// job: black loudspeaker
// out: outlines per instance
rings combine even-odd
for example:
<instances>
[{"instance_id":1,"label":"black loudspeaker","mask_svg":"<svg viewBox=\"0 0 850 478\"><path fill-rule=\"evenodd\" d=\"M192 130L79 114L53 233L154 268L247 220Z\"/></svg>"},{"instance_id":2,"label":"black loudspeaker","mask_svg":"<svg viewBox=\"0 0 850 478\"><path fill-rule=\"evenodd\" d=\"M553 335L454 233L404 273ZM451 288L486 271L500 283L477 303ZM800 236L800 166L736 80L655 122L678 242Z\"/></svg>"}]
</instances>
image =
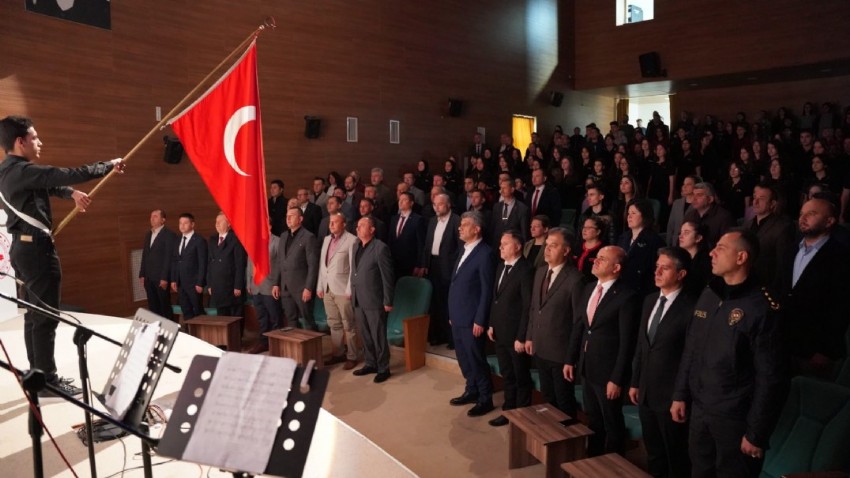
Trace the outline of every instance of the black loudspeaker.
<instances>
[{"instance_id":1,"label":"black loudspeaker","mask_svg":"<svg viewBox=\"0 0 850 478\"><path fill-rule=\"evenodd\" d=\"M179 164L184 155L184 148L179 140L180 139L164 136L163 140L165 144L164 156L163 159L166 163L173 164Z\"/></svg>"},{"instance_id":2,"label":"black loudspeaker","mask_svg":"<svg viewBox=\"0 0 850 478\"><path fill-rule=\"evenodd\" d=\"M449 116L454 117L459 117L461 114L463 106L463 102L460 100L452 99L450 98L448 102L449 112Z\"/></svg>"},{"instance_id":3,"label":"black loudspeaker","mask_svg":"<svg viewBox=\"0 0 850 478\"><path fill-rule=\"evenodd\" d=\"M660 57L657 52L649 52L639 56L639 61L642 77L647 78L662 77L666 76L666 71L662 69Z\"/></svg>"},{"instance_id":4,"label":"black loudspeaker","mask_svg":"<svg viewBox=\"0 0 850 478\"><path fill-rule=\"evenodd\" d=\"M550 104L555 107L559 107L562 105L564 97L564 93L556 91L552 91L550 97Z\"/></svg>"},{"instance_id":5,"label":"black loudspeaker","mask_svg":"<svg viewBox=\"0 0 850 478\"><path fill-rule=\"evenodd\" d=\"M310 116L305 116L305 137L312 139L318 138L320 133L321 121L319 118Z\"/></svg>"}]
</instances>

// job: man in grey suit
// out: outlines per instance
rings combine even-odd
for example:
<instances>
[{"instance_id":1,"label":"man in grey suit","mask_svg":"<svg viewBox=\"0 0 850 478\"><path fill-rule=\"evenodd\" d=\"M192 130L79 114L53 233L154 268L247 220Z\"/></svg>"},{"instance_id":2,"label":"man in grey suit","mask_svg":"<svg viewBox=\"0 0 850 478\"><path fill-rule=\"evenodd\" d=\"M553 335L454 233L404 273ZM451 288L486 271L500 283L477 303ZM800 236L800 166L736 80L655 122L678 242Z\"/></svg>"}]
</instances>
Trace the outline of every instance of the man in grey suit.
<instances>
[{"instance_id":1,"label":"man in grey suit","mask_svg":"<svg viewBox=\"0 0 850 478\"><path fill-rule=\"evenodd\" d=\"M353 246L357 240L355 236L345 230L345 218L341 212L335 211L328 218L329 235L324 238L321 251L317 291L318 298L323 300L332 341L332 360L327 365L335 364L345 361L344 370L350 370L356 365L360 348L355 328L354 312L351 301L350 270Z\"/></svg>"},{"instance_id":2,"label":"man in grey suit","mask_svg":"<svg viewBox=\"0 0 850 478\"><path fill-rule=\"evenodd\" d=\"M776 212L779 199L776 188L768 184L760 184L755 186L753 193L753 211L755 216L744 223L744 228L752 230L758 237L760 248L760 253L756 258L753 270L756 278L762 286L772 287L776 284L779 272L783 270L795 246L795 226L791 219L784 215Z\"/></svg>"},{"instance_id":3,"label":"man in grey suit","mask_svg":"<svg viewBox=\"0 0 850 478\"><path fill-rule=\"evenodd\" d=\"M666 239L667 246L678 246L680 229L684 221L685 213L690 209L694 193L694 185L703 181L699 176L690 175L686 176L681 187L681 197L676 199L672 204L668 221Z\"/></svg>"},{"instance_id":4,"label":"man in grey suit","mask_svg":"<svg viewBox=\"0 0 850 478\"><path fill-rule=\"evenodd\" d=\"M364 344L365 366L353 372L357 376L377 374L373 382L380 383L385 381L390 377L389 364L389 345L387 339L387 315L392 309L395 279L390 251L386 244L375 238L375 219L369 216L360 219L356 227L358 240L354 245L350 276L351 298L360 335Z\"/></svg>"},{"instance_id":5,"label":"man in grey suit","mask_svg":"<svg viewBox=\"0 0 850 478\"><path fill-rule=\"evenodd\" d=\"M259 342L250 349L249 353L257 354L268 351L268 338L263 334L281 326L281 308L280 301L274 297L272 292L274 284L271 273L258 285L254 283L254 268L252 260L248 260L247 271L247 283L248 291L253 297L253 302L260 328ZM278 256L280 238L270 233L269 251L270 264L277 264Z\"/></svg>"},{"instance_id":6,"label":"man in grey suit","mask_svg":"<svg viewBox=\"0 0 850 478\"><path fill-rule=\"evenodd\" d=\"M312 301L318 274L319 247L316 237L302 226L303 218L302 209L295 207L287 210L286 219L288 230L283 232L280 237L279 259L273 263L271 275L274 285L272 292L274 297L280 299L283 306L284 314L287 324L298 325L298 318L303 316L306 329L318 330L313 317Z\"/></svg>"},{"instance_id":7,"label":"man in grey suit","mask_svg":"<svg viewBox=\"0 0 850 478\"><path fill-rule=\"evenodd\" d=\"M498 203L493 207L492 214L489 224L490 231L488 241L491 248L498 249L500 242L503 233L509 230L515 230L520 232L523 242L527 241L530 222L528 206L514 197L515 186L513 182L509 180L505 180L500 183L500 198Z\"/></svg>"},{"instance_id":8,"label":"man in grey suit","mask_svg":"<svg viewBox=\"0 0 850 478\"><path fill-rule=\"evenodd\" d=\"M545 244L544 257L547 264L538 268L534 277L525 346L526 353L533 356L539 372L541 392L543 399L571 417L576 417L577 406L573 384L567 381L563 375L563 367L567 362L567 349L583 290L583 274L566 262L571 253L569 232L565 229L557 227L550 229Z\"/></svg>"}]
</instances>

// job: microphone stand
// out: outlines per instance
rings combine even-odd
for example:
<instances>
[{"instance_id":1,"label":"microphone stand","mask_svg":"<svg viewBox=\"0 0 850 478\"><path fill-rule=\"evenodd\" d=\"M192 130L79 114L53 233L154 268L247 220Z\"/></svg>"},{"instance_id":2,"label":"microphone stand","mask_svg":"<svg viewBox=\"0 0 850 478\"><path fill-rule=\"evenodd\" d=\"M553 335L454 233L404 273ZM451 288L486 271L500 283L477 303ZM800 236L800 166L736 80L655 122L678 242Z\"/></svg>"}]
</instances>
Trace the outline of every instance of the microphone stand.
<instances>
[{"instance_id":1,"label":"microphone stand","mask_svg":"<svg viewBox=\"0 0 850 478\"><path fill-rule=\"evenodd\" d=\"M86 433L86 438L92 478L97 478L91 414L94 409L91 405L88 382L89 378L85 345L91 337L95 336L105 341L121 347L121 343L82 325L66 319L51 311L18 298L0 293L0 298L10 301L30 311L76 328L73 339L77 349L79 373L82 385L84 410ZM34 417L30 416L30 433L37 432L40 438L40 424L32 425ZM165 363L165 367L177 373L181 373L183 371L178 367ZM48 389L56 393L56 389L50 383L45 383ZM37 393L29 393L30 394L37 406ZM109 415L94 413L102 418ZM130 432L132 433L141 437L140 432ZM42 381L47 381L42 372ZM34 446L33 452L35 460L36 449ZM39 441L38 455L41 454ZM109 422L116 421L110 417ZM63 392L58 394L67 397ZM149 458L144 464L150 463ZM143 452L145 447L143 437Z\"/></svg>"}]
</instances>

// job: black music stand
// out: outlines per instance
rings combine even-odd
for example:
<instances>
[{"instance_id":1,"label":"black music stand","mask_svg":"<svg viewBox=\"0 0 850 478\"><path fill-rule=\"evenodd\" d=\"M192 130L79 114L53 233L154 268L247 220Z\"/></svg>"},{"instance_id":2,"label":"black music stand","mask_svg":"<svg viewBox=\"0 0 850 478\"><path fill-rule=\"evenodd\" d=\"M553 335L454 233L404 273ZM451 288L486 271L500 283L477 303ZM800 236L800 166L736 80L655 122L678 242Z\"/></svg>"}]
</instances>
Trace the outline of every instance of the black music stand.
<instances>
[{"instance_id":1,"label":"black music stand","mask_svg":"<svg viewBox=\"0 0 850 478\"><path fill-rule=\"evenodd\" d=\"M264 474L269 475L289 477L298 477L302 475L329 377L329 371L314 369L312 360L307 367L297 367L281 420ZM186 448L206 397L219 359L216 357L196 356L190 366L168 423L157 449L157 454L182 460ZM302 390L299 385L305 373L309 373L308 380L309 390ZM297 419L301 426L293 432L287 425ZM252 476L239 470L228 470L235 476ZM224 467L221 463L202 463L206 465ZM191 406L194 412L191 416L189 412Z\"/></svg>"}]
</instances>

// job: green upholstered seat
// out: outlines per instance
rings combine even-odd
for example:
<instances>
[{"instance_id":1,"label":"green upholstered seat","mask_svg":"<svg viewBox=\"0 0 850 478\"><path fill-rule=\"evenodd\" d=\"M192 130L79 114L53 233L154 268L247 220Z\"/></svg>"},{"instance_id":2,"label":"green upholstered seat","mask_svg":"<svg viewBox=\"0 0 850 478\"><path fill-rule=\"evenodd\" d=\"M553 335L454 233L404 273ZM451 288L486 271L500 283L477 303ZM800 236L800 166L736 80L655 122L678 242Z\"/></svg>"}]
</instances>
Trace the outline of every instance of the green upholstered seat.
<instances>
[{"instance_id":1,"label":"green upholstered seat","mask_svg":"<svg viewBox=\"0 0 850 478\"><path fill-rule=\"evenodd\" d=\"M487 356L487 361L490 368L492 374L499 376L502 376L499 362L497 356L493 354Z\"/></svg>"},{"instance_id":2,"label":"green upholstered seat","mask_svg":"<svg viewBox=\"0 0 850 478\"><path fill-rule=\"evenodd\" d=\"M634 405L625 405L623 408L623 412L626 428L627 438L633 440L640 440L642 437L642 427L638 411L638 407Z\"/></svg>"},{"instance_id":3,"label":"green upholstered seat","mask_svg":"<svg viewBox=\"0 0 850 478\"><path fill-rule=\"evenodd\" d=\"M324 305L323 299L314 298L313 303L313 317L319 332L329 332L329 327L327 321L327 316ZM299 317L298 321L301 328L306 328L306 324L303 317Z\"/></svg>"},{"instance_id":4,"label":"green upholstered seat","mask_svg":"<svg viewBox=\"0 0 850 478\"><path fill-rule=\"evenodd\" d=\"M776 428L770 440L770 445L767 451L761 477L766 478L777 478L790 473L832 471L850 472L850 445L847 440L850 436L850 388L806 377L797 377L792 380L790 393Z\"/></svg>"},{"instance_id":5,"label":"green upholstered seat","mask_svg":"<svg viewBox=\"0 0 850 478\"><path fill-rule=\"evenodd\" d=\"M403 321L408 318L428 314L430 306L432 293L432 284L426 279L410 276L400 277L395 286L392 311L388 314L387 325L387 338L390 345L404 346Z\"/></svg>"}]
</instances>

